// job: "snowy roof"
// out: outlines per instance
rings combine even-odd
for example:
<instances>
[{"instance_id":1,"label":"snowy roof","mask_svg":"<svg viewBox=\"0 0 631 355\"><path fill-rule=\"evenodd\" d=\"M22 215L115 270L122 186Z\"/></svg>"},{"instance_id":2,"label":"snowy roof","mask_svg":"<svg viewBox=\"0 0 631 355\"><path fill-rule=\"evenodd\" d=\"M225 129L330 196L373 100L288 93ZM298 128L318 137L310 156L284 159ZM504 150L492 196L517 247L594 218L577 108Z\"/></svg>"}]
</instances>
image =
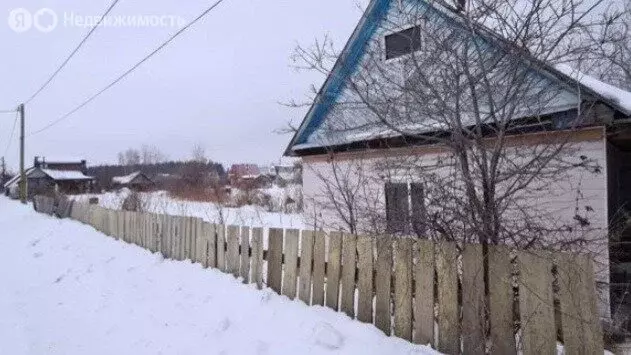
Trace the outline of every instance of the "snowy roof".
<instances>
[{"instance_id":1,"label":"snowy roof","mask_svg":"<svg viewBox=\"0 0 631 355\"><path fill-rule=\"evenodd\" d=\"M575 69L568 65L562 64L554 66L557 70L590 89L600 95L604 98L610 100L619 107L619 109L628 115L631 115L631 92L629 92L609 84L603 82L595 78L583 73L576 69Z\"/></svg>"},{"instance_id":2,"label":"snowy roof","mask_svg":"<svg viewBox=\"0 0 631 355\"><path fill-rule=\"evenodd\" d=\"M112 182L117 184L124 185L131 183L135 178L142 174L139 170L135 172L124 176L117 176L112 178Z\"/></svg>"},{"instance_id":3,"label":"snowy roof","mask_svg":"<svg viewBox=\"0 0 631 355\"><path fill-rule=\"evenodd\" d=\"M82 172L73 170L61 170L41 169L42 173L43 172L54 180L60 181L67 180L94 180L94 177L86 176Z\"/></svg>"},{"instance_id":4,"label":"snowy roof","mask_svg":"<svg viewBox=\"0 0 631 355\"><path fill-rule=\"evenodd\" d=\"M7 188L17 183L20 178L20 174L18 173L4 184L3 187L6 188ZM25 169L25 174L27 175L35 169L32 167L26 170Z\"/></svg>"}]
</instances>

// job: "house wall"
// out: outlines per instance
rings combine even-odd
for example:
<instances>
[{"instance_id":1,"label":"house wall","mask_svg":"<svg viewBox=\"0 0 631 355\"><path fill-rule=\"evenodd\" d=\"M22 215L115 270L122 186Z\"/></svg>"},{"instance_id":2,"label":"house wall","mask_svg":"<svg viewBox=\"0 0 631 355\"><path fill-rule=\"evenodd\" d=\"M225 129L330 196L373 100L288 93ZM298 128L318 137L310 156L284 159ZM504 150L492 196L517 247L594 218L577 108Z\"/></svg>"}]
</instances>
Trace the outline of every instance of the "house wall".
<instances>
[{"instance_id":1,"label":"house wall","mask_svg":"<svg viewBox=\"0 0 631 355\"><path fill-rule=\"evenodd\" d=\"M358 233L376 234L385 233L385 183L395 181L420 182L435 189L441 186L441 177L447 178L453 173L448 152L438 146L421 147L347 153L303 157L304 214L306 225L324 229L349 231L348 216L344 209L344 191L352 191L356 207L355 216L358 220ZM542 180L537 183L538 191L529 191L521 197L520 206L528 206L534 210L533 215L541 216L552 226L570 226L574 230L565 237L581 237L589 241L587 247L581 247L581 251L588 250L595 254L597 277L603 284L609 281L607 166L607 148L602 128L583 130L574 136L568 146L568 160L588 159L601 168L589 171L581 167L574 168L565 175ZM537 134L528 136L516 137L512 148L522 151L529 149L527 145ZM427 176L420 169L411 173L398 168L404 160L427 170ZM603 292L602 314L608 315L608 292ZM582 227L576 219L577 215L590 223ZM515 159L519 159L519 154L515 154Z\"/></svg>"}]
</instances>

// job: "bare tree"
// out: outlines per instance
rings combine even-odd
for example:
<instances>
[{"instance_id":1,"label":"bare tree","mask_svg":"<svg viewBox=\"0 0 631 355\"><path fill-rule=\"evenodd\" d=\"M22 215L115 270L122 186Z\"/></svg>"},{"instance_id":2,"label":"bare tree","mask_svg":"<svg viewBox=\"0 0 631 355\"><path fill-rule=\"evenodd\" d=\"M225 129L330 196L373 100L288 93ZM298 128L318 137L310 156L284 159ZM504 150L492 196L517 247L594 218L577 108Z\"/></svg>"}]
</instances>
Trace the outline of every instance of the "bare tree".
<instances>
[{"instance_id":1,"label":"bare tree","mask_svg":"<svg viewBox=\"0 0 631 355\"><path fill-rule=\"evenodd\" d=\"M305 159L305 174L319 182L317 191L305 191L305 212L314 226L379 236L383 233L465 243L481 243L485 252L491 245L504 244L527 250L541 249L588 252L596 257L599 283L609 282L607 209L587 186L605 182L603 167L602 140L592 144L587 137L615 115L611 109L583 91L566 67L556 66L565 63L584 63L594 58L595 38L584 34L609 25L600 15L608 0L538 0L532 1L472 0L454 10L435 0L428 6L393 1L383 26L368 40L363 56L352 70L347 69L347 52L337 52L328 37L311 47L298 47L293 58L297 67L327 75L344 75L346 82L334 100L329 93L313 91L315 103L328 107L326 119L310 136L309 144L325 148L328 156ZM608 314L608 290L602 290L601 312ZM485 258L485 275L489 265Z\"/></svg>"},{"instance_id":2,"label":"bare tree","mask_svg":"<svg viewBox=\"0 0 631 355\"><path fill-rule=\"evenodd\" d=\"M206 164L208 161L205 150L204 146L200 143L196 143L193 147L192 152L192 160L199 163Z\"/></svg>"},{"instance_id":3,"label":"bare tree","mask_svg":"<svg viewBox=\"0 0 631 355\"><path fill-rule=\"evenodd\" d=\"M147 165L155 164L160 163L166 161L166 157L156 146L144 144L141 148L141 160L142 164Z\"/></svg>"},{"instance_id":4,"label":"bare tree","mask_svg":"<svg viewBox=\"0 0 631 355\"><path fill-rule=\"evenodd\" d=\"M520 7L509 1L485 0L470 2L465 12L450 15L454 25L445 25L433 7L398 5L387 19L385 33L398 33L413 24L418 24L400 37L418 50L403 54L388 49L378 38L372 41L356 71L349 77L345 92L333 105L321 134L321 143L328 146L361 136L364 140L400 137L404 146L439 144L443 152L433 156L414 156L382 162L365 175L380 171L382 181L395 174L401 180L422 180L425 205L423 221L435 238L458 240L474 238L480 242L495 244L508 242L522 247L566 247L569 241L583 245L590 242L590 219L582 214L592 206L581 206L570 221L552 223L545 208L536 205L536 200L524 196L541 196L560 185L560 181L572 182L578 169L587 174L600 174L601 168L595 160L582 154L572 138L582 126L594 123L596 107L581 103L583 97L567 102L565 87L553 84L546 76L532 74L544 70L542 62L563 62L570 55L575 59L589 48L589 44L574 43L584 29L597 24L586 19L603 1L566 1L540 0ZM350 184L338 164L331 164L330 182L338 188L338 198L334 199L343 220L347 220L350 231L354 231L356 214L349 205L356 204L362 177ZM324 41L311 48L298 48L296 56L303 63L302 67L329 74L333 59L338 57L329 41ZM528 141L514 135L536 129L545 132L562 129L564 134L536 135ZM560 103L574 105L560 117L550 117L547 113ZM560 50L573 43L572 50Z\"/></svg>"}]
</instances>

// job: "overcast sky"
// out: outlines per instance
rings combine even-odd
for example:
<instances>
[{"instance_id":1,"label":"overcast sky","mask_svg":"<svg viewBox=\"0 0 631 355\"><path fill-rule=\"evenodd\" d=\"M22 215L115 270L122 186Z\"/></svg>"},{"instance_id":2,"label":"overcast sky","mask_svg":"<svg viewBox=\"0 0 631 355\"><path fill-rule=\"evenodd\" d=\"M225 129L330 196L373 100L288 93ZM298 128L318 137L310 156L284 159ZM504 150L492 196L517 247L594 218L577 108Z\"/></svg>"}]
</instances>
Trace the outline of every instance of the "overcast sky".
<instances>
[{"instance_id":1,"label":"overcast sky","mask_svg":"<svg viewBox=\"0 0 631 355\"><path fill-rule=\"evenodd\" d=\"M307 97L310 83L320 84L323 78L307 73L295 71L291 66L290 56L297 43L308 45L328 32L338 48L343 46L361 16L356 0L327 0L307 1L285 0L226 0L219 7L118 85L69 118L41 133L27 138L26 160L29 166L33 156L86 158L91 165L116 161L118 151L147 144L158 146L170 159L189 158L194 144L202 143L209 158L227 164L238 162L268 163L278 160L291 137L273 133L291 120L299 123L305 111L288 109L278 103ZM0 110L12 108L29 97L52 73L90 29L69 23L70 16L94 16L103 13L112 0L4 0L0 6L0 52L2 56L0 70ZM26 107L27 135L65 114L137 62L176 31L177 27L110 27L98 29L51 85ZM179 16L188 22L215 0L121 0L110 16L156 15ZM34 28L22 33L15 33L7 21L13 9L24 8L34 13L43 7L52 9L58 16L57 28L46 34ZM15 115L0 113L0 156L4 153ZM18 133L16 129L7 158L10 168L18 165ZM42 18L42 25L49 25L51 21ZM360 0L360 6L366 6L367 0Z\"/></svg>"}]
</instances>

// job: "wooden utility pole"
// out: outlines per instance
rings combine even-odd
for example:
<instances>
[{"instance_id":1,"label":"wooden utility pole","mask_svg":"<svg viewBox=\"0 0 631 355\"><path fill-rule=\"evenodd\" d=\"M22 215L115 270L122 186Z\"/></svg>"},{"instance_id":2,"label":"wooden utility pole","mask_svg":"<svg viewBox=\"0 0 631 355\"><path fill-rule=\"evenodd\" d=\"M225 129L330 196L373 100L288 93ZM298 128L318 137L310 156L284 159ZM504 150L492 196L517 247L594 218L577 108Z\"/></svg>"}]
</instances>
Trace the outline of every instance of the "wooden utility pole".
<instances>
[{"instance_id":1,"label":"wooden utility pole","mask_svg":"<svg viewBox=\"0 0 631 355\"><path fill-rule=\"evenodd\" d=\"M1 166L2 171L0 177L0 183L4 184L4 182L6 175L6 166L5 157L2 157L1 160Z\"/></svg>"},{"instance_id":2,"label":"wooden utility pole","mask_svg":"<svg viewBox=\"0 0 631 355\"><path fill-rule=\"evenodd\" d=\"M19 113L20 117L20 182L19 186L21 203L26 204L27 200L27 180L25 172L24 163L24 148L25 144L24 140L25 126L25 108L23 103L18 108Z\"/></svg>"}]
</instances>

